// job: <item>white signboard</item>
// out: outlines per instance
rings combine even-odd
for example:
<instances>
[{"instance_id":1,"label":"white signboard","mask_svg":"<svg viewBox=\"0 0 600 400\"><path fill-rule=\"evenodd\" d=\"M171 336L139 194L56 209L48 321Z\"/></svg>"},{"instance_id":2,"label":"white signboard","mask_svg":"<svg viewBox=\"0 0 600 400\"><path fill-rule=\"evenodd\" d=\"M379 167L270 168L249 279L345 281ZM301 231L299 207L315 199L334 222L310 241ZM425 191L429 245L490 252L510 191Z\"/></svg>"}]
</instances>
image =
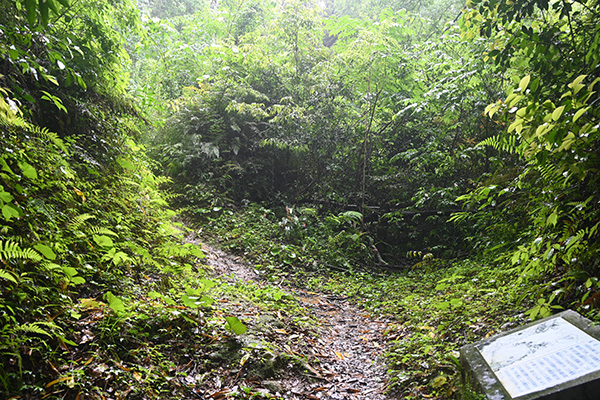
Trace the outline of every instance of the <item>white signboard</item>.
<instances>
[{"instance_id":1,"label":"white signboard","mask_svg":"<svg viewBox=\"0 0 600 400\"><path fill-rule=\"evenodd\" d=\"M583 331L562 318L555 318L497 339L491 342L477 346L477 348L506 390L514 398L546 389L581 377L600 369L600 342Z\"/></svg>"}]
</instances>

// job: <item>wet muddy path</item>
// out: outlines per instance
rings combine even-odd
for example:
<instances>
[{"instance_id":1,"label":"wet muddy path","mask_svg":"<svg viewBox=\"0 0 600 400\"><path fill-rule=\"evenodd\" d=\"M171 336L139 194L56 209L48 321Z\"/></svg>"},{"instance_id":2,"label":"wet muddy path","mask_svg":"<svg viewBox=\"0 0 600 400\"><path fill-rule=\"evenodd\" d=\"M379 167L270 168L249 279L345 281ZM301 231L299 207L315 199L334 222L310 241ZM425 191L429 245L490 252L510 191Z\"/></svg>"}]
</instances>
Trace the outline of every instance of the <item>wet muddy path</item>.
<instances>
[{"instance_id":1,"label":"wet muddy path","mask_svg":"<svg viewBox=\"0 0 600 400\"><path fill-rule=\"evenodd\" d=\"M285 318L279 314L283 322L269 324L268 341L274 342L287 353L303 361L301 374L291 363L275 362L275 373L270 377L249 375L246 381L277 398L290 399L349 399L382 400L393 398L386 395L386 366L382 357L386 350L383 335L388 325L387 321L375 318L352 304L345 298L295 287L288 286L280 288L291 296L318 321L317 326L304 330L285 323ZM201 245L206 255L205 263L213 269L215 274L231 284L249 282L261 286L274 285L264 281L254 268L240 259L210 246ZM251 341L258 339L251 333L258 331L261 321L270 318L263 316L257 317L260 311L242 304L228 304L229 309L247 317L250 335L242 340ZM219 398L218 386L215 393L207 398Z\"/></svg>"}]
</instances>

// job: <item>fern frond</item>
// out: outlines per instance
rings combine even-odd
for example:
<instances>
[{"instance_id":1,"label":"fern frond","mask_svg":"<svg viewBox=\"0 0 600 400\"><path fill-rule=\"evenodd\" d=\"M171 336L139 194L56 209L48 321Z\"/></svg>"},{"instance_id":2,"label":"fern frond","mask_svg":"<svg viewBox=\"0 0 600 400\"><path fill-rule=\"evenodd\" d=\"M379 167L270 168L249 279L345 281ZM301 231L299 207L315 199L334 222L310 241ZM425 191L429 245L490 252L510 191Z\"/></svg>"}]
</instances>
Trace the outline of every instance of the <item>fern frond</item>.
<instances>
[{"instance_id":1,"label":"fern frond","mask_svg":"<svg viewBox=\"0 0 600 400\"><path fill-rule=\"evenodd\" d=\"M27 334L28 333L33 334L44 335L52 338L52 334L41 327L47 327L54 329L58 327L55 324L47 322L35 322L19 325L14 328L14 332Z\"/></svg>"},{"instance_id":2,"label":"fern frond","mask_svg":"<svg viewBox=\"0 0 600 400\"><path fill-rule=\"evenodd\" d=\"M362 220L363 216L360 212L354 211L347 211L342 213L338 216L346 220L354 222L359 222Z\"/></svg>"},{"instance_id":3,"label":"fern frond","mask_svg":"<svg viewBox=\"0 0 600 400\"><path fill-rule=\"evenodd\" d=\"M26 249L21 249L17 243L10 241L6 241L4 242L0 241L0 258L5 260L18 259L25 259L35 261L42 261L42 256L36 251L30 248Z\"/></svg>"},{"instance_id":4,"label":"fern frond","mask_svg":"<svg viewBox=\"0 0 600 400\"><path fill-rule=\"evenodd\" d=\"M82 214L75 217L73 219L69 224L70 229L77 229L87 221L87 220L95 218L95 216L85 213L87 214Z\"/></svg>"},{"instance_id":5,"label":"fern frond","mask_svg":"<svg viewBox=\"0 0 600 400\"><path fill-rule=\"evenodd\" d=\"M94 226L90 228L90 232L93 234L100 235L108 235L116 237L118 237L118 234L114 232L107 228Z\"/></svg>"},{"instance_id":6,"label":"fern frond","mask_svg":"<svg viewBox=\"0 0 600 400\"><path fill-rule=\"evenodd\" d=\"M18 284L18 277L13 273L7 270L0 269L0 278L4 279L13 283Z\"/></svg>"},{"instance_id":7,"label":"fern frond","mask_svg":"<svg viewBox=\"0 0 600 400\"><path fill-rule=\"evenodd\" d=\"M61 150L65 153L68 154L67 148L63 140L55 133L50 131L45 127L40 127L36 125L28 124L27 127L30 132L41 139L51 143Z\"/></svg>"},{"instance_id":8,"label":"fern frond","mask_svg":"<svg viewBox=\"0 0 600 400\"><path fill-rule=\"evenodd\" d=\"M0 95L0 125L8 127L14 127L23 129L43 140L53 144L65 153L68 154L68 150L63 140L55 133L50 131L45 127L41 127L27 122L19 112L15 112ZM0 94L5 91L0 90Z\"/></svg>"},{"instance_id":9,"label":"fern frond","mask_svg":"<svg viewBox=\"0 0 600 400\"><path fill-rule=\"evenodd\" d=\"M478 146L488 146L492 147L497 150L506 152L510 154L517 154L522 155L523 149L519 139L516 135L512 134L510 135L499 135L490 137L478 143Z\"/></svg>"},{"instance_id":10,"label":"fern frond","mask_svg":"<svg viewBox=\"0 0 600 400\"><path fill-rule=\"evenodd\" d=\"M171 177L161 176L155 176L154 179L154 183L158 185L160 185L168 183L172 183L172 179Z\"/></svg>"},{"instance_id":11,"label":"fern frond","mask_svg":"<svg viewBox=\"0 0 600 400\"><path fill-rule=\"evenodd\" d=\"M544 179L551 182L555 182L559 181L564 178L561 176L561 172L554 164L548 163L548 164L541 166L539 169L540 174L542 177Z\"/></svg>"}]
</instances>

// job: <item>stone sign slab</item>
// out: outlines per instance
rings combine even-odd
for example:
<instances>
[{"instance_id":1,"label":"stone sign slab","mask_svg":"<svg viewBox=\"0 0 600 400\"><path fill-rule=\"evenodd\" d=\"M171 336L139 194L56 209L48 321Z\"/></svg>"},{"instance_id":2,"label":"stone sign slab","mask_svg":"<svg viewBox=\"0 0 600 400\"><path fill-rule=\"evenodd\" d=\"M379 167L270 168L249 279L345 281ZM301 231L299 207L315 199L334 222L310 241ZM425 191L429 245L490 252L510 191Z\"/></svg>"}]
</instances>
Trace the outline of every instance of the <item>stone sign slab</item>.
<instances>
[{"instance_id":1,"label":"stone sign slab","mask_svg":"<svg viewBox=\"0 0 600 400\"><path fill-rule=\"evenodd\" d=\"M490 399L495 400L514 399L525 400L542 399L546 400L591 399L600 399L600 326L593 326L590 321L570 310L465 347L461 348L461 361L464 376Z\"/></svg>"}]
</instances>

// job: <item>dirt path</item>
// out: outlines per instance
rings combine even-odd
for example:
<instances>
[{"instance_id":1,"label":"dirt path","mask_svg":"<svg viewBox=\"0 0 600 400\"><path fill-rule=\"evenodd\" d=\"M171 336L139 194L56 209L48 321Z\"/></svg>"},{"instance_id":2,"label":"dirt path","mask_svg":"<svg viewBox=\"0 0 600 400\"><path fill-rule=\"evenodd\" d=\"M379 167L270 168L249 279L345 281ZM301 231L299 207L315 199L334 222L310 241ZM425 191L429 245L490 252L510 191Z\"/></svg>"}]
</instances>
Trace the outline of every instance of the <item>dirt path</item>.
<instances>
[{"instance_id":1,"label":"dirt path","mask_svg":"<svg viewBox=\"0 0 600 400\"><path fill-rule=\"evenodd\" d=\"M305 373L285 373L286 366L281 366L272 380L264 380L255 382L270 393L274 393L286 400L307 399L344 399L383 400L391 398L384 394L386 387L386 367L381 357L385 351L382 333L387 328L387 321L376 319L349 303L345 298L330 296L297 288L284 287L284 290L297 299L299 303L309 309L311 314L321 322L316 329L317 335L301 331L287 332L282 328L273 330L285 334L270 336L269 340L279 341L282 347L306 361L304 365ZM254 269L240 259L209 246L203 245L203 249L207 255L206 264L214 268L216 274L220 275L232 283L253 281L258 285L266 285Z\"/></svg>"}]
</instances>

